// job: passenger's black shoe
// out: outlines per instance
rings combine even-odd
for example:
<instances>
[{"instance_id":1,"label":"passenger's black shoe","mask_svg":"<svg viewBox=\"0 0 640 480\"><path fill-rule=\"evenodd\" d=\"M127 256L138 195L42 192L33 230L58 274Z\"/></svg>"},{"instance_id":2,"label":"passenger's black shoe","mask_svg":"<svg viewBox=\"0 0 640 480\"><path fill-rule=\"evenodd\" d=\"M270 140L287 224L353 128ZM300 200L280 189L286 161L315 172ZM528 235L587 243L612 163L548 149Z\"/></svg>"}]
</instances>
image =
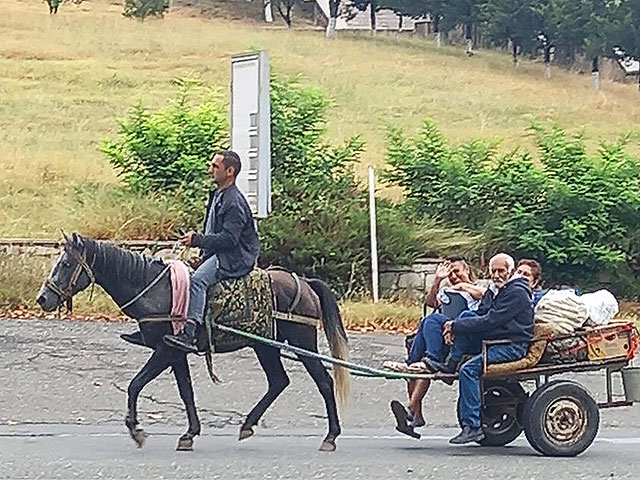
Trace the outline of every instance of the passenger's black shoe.
<instances>
[{"instance_id":1,"label":"passenger's black shoe","mask_svg":"<svg viewBox=\"0 0 640 480\"><path fill-rule=\"evenodd\" d=\"M198 351L196 343L196 326L195 322L191 320L187 320L184 330L177 335L165 335L163 338L165 343L170 346L189 353L197 353Z\"/></svg>"},{"instance_id":2,"label":"passenger's black shoe","mask_svg":"<svg viewBox=\"0 0 640 480\"><path fill-rule=\"evenodd\" d=\"M427 366L430 369L434 372L437 372L449 374L455 373L455 366L452 366L450 362L440 362L432 359L428 357L424 357L423 361Z\"/></svg>"},{"instance_id":3,"label":"passenger's black shoe","mask_svg":"<svg viewBox=\"0 0 640 480\"><path fill-rule=\"evenodd\" d=\"M138 330L138 331L131 333L120 334L120 338L129 343L136 345L143 346L147 346L144 342L141 331Z\"/></svg>"},{"instance_id":4,"label":"passenger's black shoe","mask_svg":"<svg viewBox=\"0 0 640 480\"><path fill-rule=\"evenodd\" d=\"M450 439L449 443L459 445L465 444L473 442L478 442L484 439L485 436L481 427L474 428L467 426L463 426L462 431L456 436Z\"/></svg>"},{"instance_id":5,"label":"passenger's black shoe","mask_svg":"<svg viewBox=\"0 0 640 480\"><path fill-rule=\"evenodd\" d=\"M393 414L396 420L396 430L399 432L412 437L413 438L420 439L421 435L414 431L414 427L410 424L409 413L405 407L401 403L396 400L393 400L390 405Z\"/></svg>"}]
</instances>

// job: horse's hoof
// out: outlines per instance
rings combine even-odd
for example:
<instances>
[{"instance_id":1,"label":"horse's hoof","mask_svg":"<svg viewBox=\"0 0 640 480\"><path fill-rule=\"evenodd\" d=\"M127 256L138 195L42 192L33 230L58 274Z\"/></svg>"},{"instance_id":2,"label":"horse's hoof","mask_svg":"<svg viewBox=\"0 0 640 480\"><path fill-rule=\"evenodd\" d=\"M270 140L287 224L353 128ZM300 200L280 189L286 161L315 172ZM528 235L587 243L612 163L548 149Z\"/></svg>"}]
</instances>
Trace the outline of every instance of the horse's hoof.
<instances>
[{"instance_id":1,"label":"horse's hoof","mask_svg":"<svg viewBox=\"0 0 640 480\"><path fill-rule=\"evenodd\" d=\"M134 433L131 434L131 435L133 439L136 443L138 448L142 448L148 435L143 429L136 429Z\"/></svg>"},{"instance_id":2,"label":"horse's hoof","mask_svg":"<svg viewBox=\"0 0 640 480\"><path fill-rule=\"evenodd\" d=\"M323 441L319 449L319 451L327 452L331 452L336 450L336 446L335 441L330 440L327 440Z\"/></svg>"},{"instance_id":3,"label":"horse's hoof","mask_svg":"<svg viewBox=\"0 0 640 480\"><path fill-rule=\"evenodd\" d=\"M247 429L241 429L239 435L239 441L241 441L250 438L254 433L253 429L249 428Z\"/></svg>"},{"instance_id":4,"label":"horse's hoof","mask_svg":"<svg viewBox=\"0 0 640 480\"><path fill-rule=\"evenodd\" d=\"M180 437L178 444L176 448L177 451L193 451L193 438L191 437Z\"/></svg>"}]
</instances>

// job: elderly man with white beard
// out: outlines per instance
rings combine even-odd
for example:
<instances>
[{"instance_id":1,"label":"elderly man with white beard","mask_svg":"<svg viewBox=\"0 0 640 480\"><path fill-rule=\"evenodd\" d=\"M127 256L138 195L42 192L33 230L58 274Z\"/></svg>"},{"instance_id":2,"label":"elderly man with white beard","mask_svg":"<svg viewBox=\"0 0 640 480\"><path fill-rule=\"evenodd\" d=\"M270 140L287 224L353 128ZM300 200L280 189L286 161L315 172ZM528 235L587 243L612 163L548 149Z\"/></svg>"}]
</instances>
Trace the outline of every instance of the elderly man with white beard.
<instances>
[{"instance_id":1,"label":"elderly man with white beard","mask_svg":"<svg viewBox=\"0 0 640 480\"><path fill-rule=\"evenodd\" d=\"M445 323L443 329L443 334L449 343L453 343L449 357L444 364L424 359L431 369L448 373L454 373L464 355L471 354L475 356L460 366L459 377L460 416L462 432L449 441L453 444L463 444L482 440L484 436L481 426L480 378L483 372L482 340L509 340L509 343L491 345L487 350L487 363L491 364L515 361L526 355L534 331L534 315L531 289L527 279L514 274L515 263L512 257L501 252L490 260L490 270L492 279L498 291L488 312L483 315L466 315Z\"/></svg>"}]
</instances>

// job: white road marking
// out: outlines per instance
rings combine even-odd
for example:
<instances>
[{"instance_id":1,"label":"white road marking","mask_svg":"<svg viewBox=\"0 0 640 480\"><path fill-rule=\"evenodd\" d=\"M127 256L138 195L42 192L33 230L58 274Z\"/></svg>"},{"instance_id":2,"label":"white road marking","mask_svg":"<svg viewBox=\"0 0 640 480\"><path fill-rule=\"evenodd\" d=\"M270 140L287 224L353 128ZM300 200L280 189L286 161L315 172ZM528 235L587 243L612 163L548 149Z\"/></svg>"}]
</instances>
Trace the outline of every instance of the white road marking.
<instances>
[{"instance_id":1,"label":"white road marking","mask_svg":"<svg viewBox=\"0 0 640 480\"><path fill-rule=\"evenodd\" d=\"M15 438L25 437L38 438L38 437L45 438L77 438L88 437L92 438L109 437L128 437L128 434L124 432L102 433L56 433L3 432L0 431L0 438L6 437ZM409 437L399 434L379 435L349 434L344 434L339 436L339 440L354 440L358 441L367 440L397 440L408 441ZM594 443L625 445L640 445L640 437L596 437ZM267 438L295 438L309 440L317 440L319 435L299 434L289 434L283 433L273 434L264 432L258 437ZM425 441L437 441L439 442L448 441L455 433L449 436L439 435L423 435L420 440ZM204 437L226 437L237 438L237 433L205 433L201 435ZM157 436L175 436L180 434L176 432L154 432L150 435ZM527 444L526 439L522 435L512 443L518 443Z\"/></svg>"}]
</instances>

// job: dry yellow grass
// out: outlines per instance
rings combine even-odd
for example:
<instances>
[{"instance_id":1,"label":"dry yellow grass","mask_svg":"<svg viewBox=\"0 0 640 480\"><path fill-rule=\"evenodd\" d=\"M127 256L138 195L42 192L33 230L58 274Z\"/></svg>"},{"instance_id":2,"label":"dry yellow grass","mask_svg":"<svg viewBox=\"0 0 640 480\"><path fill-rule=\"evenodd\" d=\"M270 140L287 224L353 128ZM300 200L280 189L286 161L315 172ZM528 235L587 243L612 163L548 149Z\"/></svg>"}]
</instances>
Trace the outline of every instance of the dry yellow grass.
<instances>
[{"instance_id":1,"label":"dry yellow grass","mask_svg":"<svg viewBox=\"0 0 640 480\"><path fill-rule=\"evenodd\" d=\"M49 16L43 3L24 0L4 0L0 24L0 236L52 236L62 227L93 234L117 231L135 235L148 226L151 232L171 221L171 214L151 200L130 199L126 208L102 195L80 207L74 200L73 186L94 183L106 186L117 184L117 177L96 147L99 140L116 133L115 117L122 117L137 100L153 108L162 105L175 94L174 78L193 74L226 90L229 79L229 58L232 53L258 48L269 49L274 71L286 75L302 74L304 82L318 86L335 99L329 124L329 136L334 142L361 133L368 144L363 164L383 164L386 124L398 124L414 130L425 117L433 117L453 142L476 137L503 138L507 147L532 141L524 136L529 117L556 121L570 130L585 129L589 137L611 139L639 122L637 87L603 82L601 93L591 92L590 77L555 70L553 79L544 81L540 64L525 63L515 70L506 55L483 51L468 59L460 48L436 48L428 41L379 36L375 41L366 36L346 35L328 42L320 31L294 31L191 17L186 10L170 13L164 20L132 21L121 16L121 4L95 0L78 7L65 3L57 16ZM130 231L132 212L142 213L146 222Z\"/></svg>"}]
</instances>

